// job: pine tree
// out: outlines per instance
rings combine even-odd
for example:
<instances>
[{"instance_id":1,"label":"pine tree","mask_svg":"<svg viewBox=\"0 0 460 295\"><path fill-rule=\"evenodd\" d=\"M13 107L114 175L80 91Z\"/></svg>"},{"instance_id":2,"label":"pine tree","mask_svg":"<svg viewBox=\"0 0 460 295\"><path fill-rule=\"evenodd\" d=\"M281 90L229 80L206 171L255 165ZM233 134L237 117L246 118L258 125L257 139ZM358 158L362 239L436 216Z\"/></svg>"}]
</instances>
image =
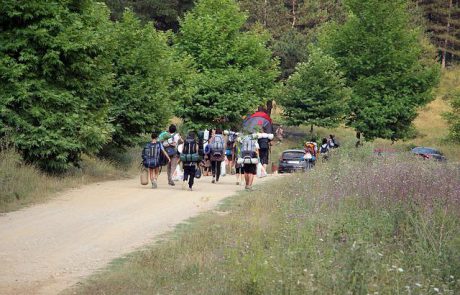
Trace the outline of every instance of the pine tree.
<instances>
[{"instance_id":1,"label":"pine tree","mask_svg":"<svg viewBox=\"0 0 460 295\"><path fill-rule=\"evenodd\" d=\"M437 46L442 66L444 68L449 61L460 61L460 0L415 0L416 4L421 8L427 20L427 27L429 34L430 32L432 42Z\"/></svg>"},{"instance_id":2,"label":"pine tree","mask_svg":"<svg viewBox=\"0 0 460 295\"><path fill-rule=\"evenodd\" d=\"M110 110L109 114L114 126L113 138L111 143L119 147L132 146L146 133L150 132L154 129L159 129L166 125L173 112L173 105L171 101L173 72L180 67L180 59L174 62L171 48L167 44L167 37L165 33L156 31L151 23L143 25L133 12L127 10L121 20L115 24L111 39L114 40L113 56L114 74L114 88L110 96Z\"/></svg>"},{"instance_id":3,"label":"pine tree","mask_svg":"<svg viewBox=\"0 0 460 295\"><path fill-rule=\"evenodd\" d=\"M47 1L43 0L27 1L3 0L0 7L0 98L0 136L7 136L28 162L37 162L43 169L55 171L67 169L71 164L77 164L82 153L97 152L110 138L111 128L107 116L107 99L112 83L110 59L108 53L110 45L108 12L104 5L90 1Z\"/></svg>"},{"instance_id":4,"label":"pine tree","mask_svg":"<svg viewBox=\"0 0 460 295\"><path fill-rule=\"evenodd\" d=\"M125 10L128 9L132 9L136 14L140 18L146 22L152 21L157 29L165 31L171 29L177 32L179 23L178 18L183 16L185 12L192 8L194 4L194 0L167 0L169 1L161 0L105 0L112 12L112 19L117 20L121 19Z\"/></svg>"},{"instance_id":5,"label":"pine tree","mask_svg":"<svg viewBox=\"0 0 460 295\"><path fill-rule=\"evenodd\" d=\"M282 105L285 119L290 125L297 126L302 124L314 126L327 127L337 127L343 119L346 112L346 107L350 94L350 90L344 86L346 82L342 74L338 69L338 64L332 57L325 54L318 48L312 48L307 63L298 63L295 73L291 75L287 81L284 94L279 101Z\"/></svg>"}]
</instances>

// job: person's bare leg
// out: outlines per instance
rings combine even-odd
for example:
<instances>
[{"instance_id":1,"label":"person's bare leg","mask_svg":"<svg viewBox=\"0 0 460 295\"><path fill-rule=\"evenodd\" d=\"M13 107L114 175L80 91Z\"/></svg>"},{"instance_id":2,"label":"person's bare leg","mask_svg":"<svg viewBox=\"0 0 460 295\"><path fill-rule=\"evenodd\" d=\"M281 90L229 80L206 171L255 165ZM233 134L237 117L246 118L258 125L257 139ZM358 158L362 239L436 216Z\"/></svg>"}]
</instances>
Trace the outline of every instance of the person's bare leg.
<instances>
[{"instance_id":1,"label":"person's bare leg","mask_svg":"<svg viewBox=\"0 0 460 295\"><path fill-rule=\"evenodd\" d=\"M268 174L267 171L267 164L263 164L262 167L262 174L266 174L264 175Z\"/></svg>"},{"instance_id":2,"label":"person's bare leg","mask_svg":"<svg viewBox=\"0 0 460 295\"><path fill-rule=\"evenodd\" d=\"M249 187L252 187L254 179L254 174L248 174L248 183Z\"/></svg>"},{"instance_id":3,"label":"person's bare leg","mask_svg":"<svg viewBox=\"0 0 460 295\"><path fill-rule=\"evenodd\" d=\"M157 180L159 172L159 168L155 168L153 169L149 169L151 173L151 176L152 188L157 188Z\"/></svg>"},{"instance_id":4,"label":"person's bare leg","mask_svg":"<svg viewBox=\"0 0 460 295\"><path fill-rule=\"evenodd\" d=\"M249 188L249 183L250 179L249 181L250 174L248 173L244 173L245 183L245 187L248 188Z\"/></svg>"}]
</instances>

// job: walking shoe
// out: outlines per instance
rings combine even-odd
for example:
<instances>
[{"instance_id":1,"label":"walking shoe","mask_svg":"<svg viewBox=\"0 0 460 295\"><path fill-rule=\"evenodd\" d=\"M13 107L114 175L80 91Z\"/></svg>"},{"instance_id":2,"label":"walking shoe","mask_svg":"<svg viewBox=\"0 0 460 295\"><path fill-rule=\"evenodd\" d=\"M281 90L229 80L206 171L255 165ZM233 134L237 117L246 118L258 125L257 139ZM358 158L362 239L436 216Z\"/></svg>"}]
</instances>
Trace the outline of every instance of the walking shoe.
<instances>
[{"instance_id":1,"label":"walking shoe","mask_svg":"<svg viewBox=\"0 0 460 295\"><path fill-rule=\"evenodd\" d=\"M216 182L214 177L212 180L212 183L215 183Z\"/></svg>"},{"instance_id":2,"label":"walking shoe","mask_svg":"<svg viewBox=\"0 0 460 295\"><path fill-rule=\"evenodd\" d=\"M190 186L189 191L193 191L193 190Z\"/></svg>"},{"instance_id":3,"label":"walking shoe","mask_svg":"<svg viewBox=\"0 0 460 295\"><path fill-rule=\"evenodd\" d=\"M171 186L175 186L175 183L173 182L169 182L170 187Z\"/></svg>"},{"instance_id":4,"label":"walking shoe","mask_svg":"<svg viewBox=\"0 0 460 295\"><path fill-rule=\"evenodd\" d=\"M156 189L157 188L157 184L156 181L153 181L152 184L152 189Z\"/></svg>"},{"instance_id":5,"label":"walking shoe","mask_svg":"<svg viewBox=\"0 0 460 295\"><path fill-rule=\"evenodd\" d=\"M238 182L237 180L236 185L240 185L239 180Z\"/></svg>"}]
</instances>

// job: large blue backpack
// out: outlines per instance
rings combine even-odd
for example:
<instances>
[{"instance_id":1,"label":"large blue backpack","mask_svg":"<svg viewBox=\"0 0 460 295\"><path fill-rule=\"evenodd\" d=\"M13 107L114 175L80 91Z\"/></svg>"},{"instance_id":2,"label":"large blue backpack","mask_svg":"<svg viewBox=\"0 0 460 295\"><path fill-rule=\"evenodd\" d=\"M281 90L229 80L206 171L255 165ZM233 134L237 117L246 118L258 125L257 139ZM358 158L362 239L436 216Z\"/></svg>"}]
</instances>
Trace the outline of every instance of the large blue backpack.
<instances>
[{"instance_id":1,"label":"large blue backpack","mask_svg":"<svg viewBox=\"0 0 460 295\"><path fill-rule=\"evenodd\" d=\"M162 166L162 150L161 143L157 142L158 143L148 143L144 148L142 154L143 163L144 167L149 168L156 168Z\"/></svg>"}]
</instances>

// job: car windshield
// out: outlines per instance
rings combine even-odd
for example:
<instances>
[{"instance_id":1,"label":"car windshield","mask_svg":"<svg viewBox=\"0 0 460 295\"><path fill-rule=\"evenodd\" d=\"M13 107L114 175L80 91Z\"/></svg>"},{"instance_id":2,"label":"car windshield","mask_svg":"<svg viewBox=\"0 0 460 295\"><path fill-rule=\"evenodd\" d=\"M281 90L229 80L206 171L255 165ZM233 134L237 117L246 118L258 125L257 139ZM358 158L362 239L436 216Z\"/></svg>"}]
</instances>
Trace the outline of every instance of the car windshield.
<instances>
[{"instance_id":1,"label":"car windshield","mask_svg":"<svg viewBox=\"0 0 460 295\"><path fill-rule=\"evenodd\" d=\"M421 154L441 154L440 152L434 149L430 148L414 148L413 151L414 153Z\"/></svg>"},{"instance_id":2,"label":"car windshield","mask_svg":"<svg viewBox=\"0 0 460 295\"><path fill-rule=\"evenodd\" d=\"M302 152L296 152L292 151L294 152L287 152L283 153L283 154L282 158L287 160L291 160L293 159L297 160L303 157L304 153Z\"/></svg>"}]
</instances>

